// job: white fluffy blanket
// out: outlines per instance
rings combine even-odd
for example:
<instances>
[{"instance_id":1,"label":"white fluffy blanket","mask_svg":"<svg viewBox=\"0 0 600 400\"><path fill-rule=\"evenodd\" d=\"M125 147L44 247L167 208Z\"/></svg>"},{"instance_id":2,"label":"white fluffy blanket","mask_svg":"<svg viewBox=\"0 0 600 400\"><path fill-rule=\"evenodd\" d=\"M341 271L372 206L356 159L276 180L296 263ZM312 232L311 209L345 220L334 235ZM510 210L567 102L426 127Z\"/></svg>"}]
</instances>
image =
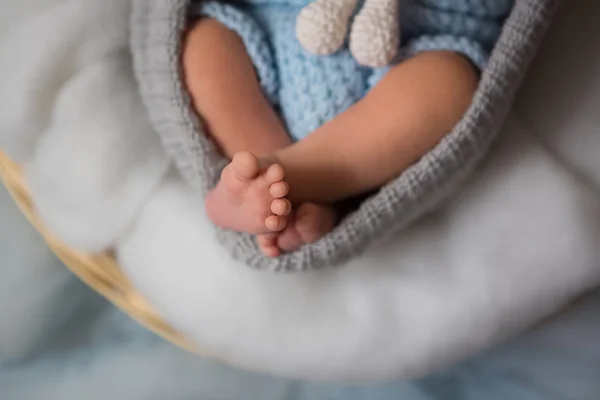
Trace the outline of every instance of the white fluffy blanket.
<instances>
[{"instance_id":1,"label":"white fluffy blanket","mask_svg":"<svg viewBox=\"0 0 600 400\"><path fill-rule=\"evenodd\" d=\"M121 264L135 285L176 327L196 341L200 349L230 363L279 374L325 379L375 379L418 375L450 363L525 329L600 282L600 206L597 195L600 181L600 161L596 155L600 145L595 114L600 102L600 81L591 78L600 70L600 57L591 50L600 30L593 19L580 14L574 23L580 31L577 42L562 40L568 27L551 33L552 46L545 47L514 114L492 155L463 194L445 209L366 253L343 268L311 273L278 275L257 272L235 262L216 244L214 233L203 212L202 201L171 170L139 100L127 49L128 0L65 0L49 6L37 16L14 24L0 46L0 147L24 165L37 208L51 229L70 245L93 252L115 247Z\"/></svg>"}]
</instances>

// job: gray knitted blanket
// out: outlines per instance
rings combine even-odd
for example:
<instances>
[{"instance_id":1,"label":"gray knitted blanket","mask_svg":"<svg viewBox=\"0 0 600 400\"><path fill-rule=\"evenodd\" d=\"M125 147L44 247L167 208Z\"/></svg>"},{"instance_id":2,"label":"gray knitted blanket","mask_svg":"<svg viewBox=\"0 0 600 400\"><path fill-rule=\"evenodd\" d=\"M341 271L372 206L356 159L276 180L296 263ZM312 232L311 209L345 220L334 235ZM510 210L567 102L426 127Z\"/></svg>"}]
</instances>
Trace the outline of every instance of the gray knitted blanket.
<instances>
[{"instance_id":1,"label":"gray knitted blanket","mask_svg":"<svg viewBox=\"0 0 600 400\"><path fill-rule=\"evenodd\" d=\"M560 0L517 0L483 74L472 104L460 122L437 146L395 180L367 199L353 212L346 216L335 230L316 243L304 246L301 250L273 259L264 257L251 236L218 229L219 241L229 249L235 258L255 268L276 271L302 270L338 265L367 248L370 244L402 229L429 211L460 186L484 157L506 118L517 90ZM160 136L165 149L189 184L204 194L215 185L226 162L203 132L202 124L195 114L182 81L180 62L181 41L188 17L189 0L134 0L131 21L131 42L136 78L151 122Z\"/></svg>"}]
</instances>

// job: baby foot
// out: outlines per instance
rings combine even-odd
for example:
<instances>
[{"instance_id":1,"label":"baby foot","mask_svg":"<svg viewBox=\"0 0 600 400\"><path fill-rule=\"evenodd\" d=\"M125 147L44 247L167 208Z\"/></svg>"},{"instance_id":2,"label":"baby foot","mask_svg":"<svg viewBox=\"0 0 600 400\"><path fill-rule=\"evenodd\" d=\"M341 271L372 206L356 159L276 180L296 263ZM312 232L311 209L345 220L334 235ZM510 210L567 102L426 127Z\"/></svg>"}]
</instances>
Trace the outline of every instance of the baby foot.
<instances>
[{"instance_id":1,"label":"baby foot","mask_svg":"<svg viewBox=\"0 0 600 400\"><path fill-rule=\"evenodd\" d=\"M319 205L311 203L306 203L300 206L289 221L286 229L279 233L263 235L258 237L258 242L264 254L270 257L277 257L283 252L288 252L298 250L302 245L312 243L320 239L328 233L334 228L337 221L337 211L332 207Z\"/></svg>"},{"instance_id":2,"label":"baby foot","mask_svg":"<svg viewBox=\"0 0 600 400\"><path fill-rule=\"evenodd\" d=\"M357 5L357 0L316 0L311 3L302 9L297 18L296 31L297 38L304 48L313 54L322 55L328 55L333 53L339 49L344 43L347 34L349 21Z\"/></svg>"},{"instance_id":3,"label":"baby foot","mask_svg":"<svg viewBox=\"0 0 600 400\"><path fill-rule=\"evenodd\" d=\"M277 242L279 233L266 233L268 234L258 235L257 238L258 243L261 250L265 256L274 258L279 256L282 254L282 250L279 247Z\"/></svg>"},{"instance_id":4,"label":"baby foot","mask_svg":"<svg viewBox=\"0 0 600 400\"><path fill-rule=\"evenodd\" d=\"M383 67L387 65L392 61L396 54L399 46L400 38L398 18L398 0L366 0L361 10L355 18L353 22L350 37L349 48L354 57L361 65L374 68Z\"/></svg>"},{"instance_id":5,"label":"baby foot","mask_svg":"<svg viewBox=\"0 0 600 400\"><path fill-rule=\"evenodd\" d=\"M280 164L274 163L262 167L257 157L248 152L241 152L235 155L231 163L224 169L219 182L214 190L209 193L206 199L206 207L209 218L217 225L227 229L259 235L283 230L286 226L286 216L291 212L291 204L285 197L288 192L288 186L284 180L284 170Z\"/></svg>"}]
</instances>

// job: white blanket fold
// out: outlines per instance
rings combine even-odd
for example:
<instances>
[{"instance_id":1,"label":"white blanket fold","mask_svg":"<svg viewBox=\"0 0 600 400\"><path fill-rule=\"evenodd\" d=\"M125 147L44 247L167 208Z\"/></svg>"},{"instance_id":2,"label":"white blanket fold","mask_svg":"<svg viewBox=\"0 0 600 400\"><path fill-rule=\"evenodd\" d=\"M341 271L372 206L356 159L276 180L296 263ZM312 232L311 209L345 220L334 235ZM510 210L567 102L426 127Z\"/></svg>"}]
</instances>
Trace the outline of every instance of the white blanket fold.
<instances>
[{"instance_id":1,"label":"white blanket fold","mask_svg":"<svg viewBox=\"0 0 600 400\"><path fill-rule=\"evenodd\" d=\"M116 247L121 264L135 285L173 325L197 342L198 348L236 365L292 376L326 379L372 379L417 376L469 355L532 325L600 282L600 204L594 182L600 182L600 165L595 153L600 145L593 120L600 103L600 81L591 82L579 99L578 108L552 108L552 125L548 125L540 97L557 97L561 86L551 86L543 79L559 81L555 71L536 75L509 124L493 153L462 195L446 208L373 248L340 269L281 275L256 272L232 260L216 242L214 232L203 211L202 200L173 172L167 173L169 164L145 115L133 75L127 44L129 0L67 0L22 23L0 43L0 147L25 166L35 205L50 228L69 245L94 252ZM544 62L556 61L560 46Z\"/></svg>"},{"instance_id":2,"label":"white blanket fold","mask_svg":"<svg viewBox=\"0 0 600 400\"><path fill-rule=\"evenodd\" d=\"M154 189L166 171L168 163L160 144L145 115L133 77L130 57L127 49L129 4L125 1L67 1L25 22L11 33L0 48L2 59L0 86L5 88L0 116L0 146L15 159L26 166L29 184L38 210L53 231L69 244L90 251L101 251L112 247L135 215L135 211Z\"/></svg>"},{"instance_id":3,"label":"white blanket fold","mask_svg":"<svg viewBox=\"0 0 600 400\"><path fill-rule=\"evenodd\" d=\"M283 275L259 273L229 259L226 251L214 244L213 233L202 211L202 202L176 176L170 177L146 206L137 225L119 247L121 264L138 288L181 330L198 341L200 348L247 368L256 368L278 374L325 379L373 379L417 376L463 357L515 333L571 301L575 295L597 283L600 279L598 239L600 235L600 206L593 192L580 184L537 144L528 132L510 122L500 145L466 192L449 209L375 247L342 268L328 271Z\"/></svg>"}]
</instances>

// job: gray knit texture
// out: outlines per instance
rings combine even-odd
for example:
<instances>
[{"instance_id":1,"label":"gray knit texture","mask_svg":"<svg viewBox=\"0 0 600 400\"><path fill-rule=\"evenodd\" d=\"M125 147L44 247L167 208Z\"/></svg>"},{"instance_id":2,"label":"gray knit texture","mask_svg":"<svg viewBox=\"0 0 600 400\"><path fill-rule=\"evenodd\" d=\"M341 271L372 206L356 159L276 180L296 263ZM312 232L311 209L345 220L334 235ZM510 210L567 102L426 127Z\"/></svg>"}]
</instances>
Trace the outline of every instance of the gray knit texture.
<instances>
[{"instance_id":1,"label":"gray knit texture","mask_svg":"<svg viewBox=\"0 0 600 400\"><path fill-rule=\"evenodd\" d=\"M465 183L465 179L484 158L506 119L520 83L558 5L559 0L517 0L482 76L472 104L460 122L437 146L395 180L367 199L329 234L319 241L276 259L263 257L252 236L216 229L218 242L230 250L233 257L254 268L271 271L298 271L340 265L362 252L375 241L381 240L406 227L440 204ZM136 77L148 115L166 150L188 183L205 194L215 185L226 162L204 132L201 122L196 116L183 83L180 60L182 39L187 25L190 0L133 0L131 23L131 47Z\"/></svg>"}]
</instances>

